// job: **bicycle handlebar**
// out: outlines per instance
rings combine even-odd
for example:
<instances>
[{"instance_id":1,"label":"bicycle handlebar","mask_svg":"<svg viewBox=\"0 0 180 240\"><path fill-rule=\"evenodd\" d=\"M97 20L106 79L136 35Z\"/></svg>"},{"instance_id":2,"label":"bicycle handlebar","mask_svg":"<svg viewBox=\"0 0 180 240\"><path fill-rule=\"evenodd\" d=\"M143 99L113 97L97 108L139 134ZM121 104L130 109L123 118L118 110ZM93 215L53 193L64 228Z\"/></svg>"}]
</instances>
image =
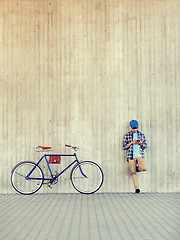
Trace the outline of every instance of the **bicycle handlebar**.
<instances>
[{"instance_id":1,"label":"bicycle handlebar","mask_svg":"<svg viewBox=\"0 0 180 240\"><path fill-rule=\"evenodd\" d=\"M64 145L67 147L73 147L70 145L66 145L68 144Z\"/></svg>"},{"instance_id":2,"label":"bicycle handlebar","mask_svg":"<svg viewBox=\"0 0 180 240\"><path fill-rule=\"evenodd\" d=\"M78 149L76 146L72 146L67 144L64 146L69 147L73 148L76 152Z\"/></svg>"}]
</instances>

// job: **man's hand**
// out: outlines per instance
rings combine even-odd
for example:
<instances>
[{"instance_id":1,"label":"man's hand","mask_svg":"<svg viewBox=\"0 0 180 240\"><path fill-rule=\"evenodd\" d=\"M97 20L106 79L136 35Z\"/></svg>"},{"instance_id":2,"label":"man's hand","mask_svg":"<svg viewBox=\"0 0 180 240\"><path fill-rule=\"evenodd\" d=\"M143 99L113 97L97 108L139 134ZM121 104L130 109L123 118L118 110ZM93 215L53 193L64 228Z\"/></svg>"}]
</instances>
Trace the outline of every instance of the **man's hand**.
<instances>
[{"instance_id":1,"label":"man's hand","mask_svg":"<svg viewBox=\"0 0 180 240\"><path fill-rule=\"evenodd\" d=\"M137 144L141 145L142 146L143 146L143 142L139 141L137 141Z\"/></svg>"},{"instance_id":2,"label":"man's hand","mask_svg":"<svg viewBox=\"0 0 180 240\"><path fill-rule=\"evenodd\" d=\"M137 140L133 140L133 141L129 143L127 147L129 148L130 146L137 143Z\"/></svg>"},{"instance_id":3,"label":"man's hand","mask_svg":"<svg viewBox=\"0 0 180 240\"><path fill-rule=\"evenodd\" d=\"M135 140L133 140L133 141L129 143L127 147L129 148L130 146L134 144L138 144L142 146L143 146L143 142Z\"/></svg>"},{"instance_id":4,"label":"man's hand","mask_svg":"<svg viewBox=\"0 0 180 240\"><path fill-rule=\"evenodd\" d=\"M136 141L138 140L133 140L131 143L131 145L139 143Z\"/></svg>"}]
</instances>

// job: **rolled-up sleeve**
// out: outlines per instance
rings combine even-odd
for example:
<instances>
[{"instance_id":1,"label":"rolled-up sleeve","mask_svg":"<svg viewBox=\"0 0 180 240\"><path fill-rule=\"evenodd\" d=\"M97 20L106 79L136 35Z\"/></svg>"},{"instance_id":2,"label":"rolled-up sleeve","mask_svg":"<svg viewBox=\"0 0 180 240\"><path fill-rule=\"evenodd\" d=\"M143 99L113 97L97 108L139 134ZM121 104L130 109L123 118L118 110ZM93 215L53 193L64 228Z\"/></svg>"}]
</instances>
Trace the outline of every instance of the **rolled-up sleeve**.
<instances>
[{"instance_id":1,"label":"rolled-up sleeve","mask_svg":"<svg viewBox=\"0 0 180 240\"><path fill-rule=\"evenodd\" d=\"M128 149L128 140L126 135L125 134L123 141L123 149L126 150Z\"/></svg>"},{"instance_id":2,"label":"rolled-up sleeve","mask_svg":"<svg viewBox=\"0 0 180 240\"><path fill-rule=\"evenodd\" d=\"M143 142L142 140L143 144L141 147L143 150L147 148L147 144L146 139L144 134L142 134L142 136Z\"/></svg>"}]
</instances>

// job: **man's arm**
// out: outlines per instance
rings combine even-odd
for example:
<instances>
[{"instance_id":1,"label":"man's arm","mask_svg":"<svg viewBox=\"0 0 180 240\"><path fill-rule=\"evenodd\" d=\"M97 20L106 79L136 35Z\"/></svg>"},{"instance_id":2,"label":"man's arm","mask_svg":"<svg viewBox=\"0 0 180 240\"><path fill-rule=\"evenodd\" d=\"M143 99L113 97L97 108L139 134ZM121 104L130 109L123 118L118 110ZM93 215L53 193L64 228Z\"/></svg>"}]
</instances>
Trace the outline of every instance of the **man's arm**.
<instances>
[{"instance_id":1,"label":"man's arm","mask_svg":"<svg viewBox=\"0 0 180 240\"><path fill-rule=\"evenodd\" d=\"M131 145L139 143L136 141L138 140L134 140L128 144L127 147L129 148Z\"/></svg>"},{"instance_id":2,"label":"man's arm","mask_svg":"<svg viewBox=\"0 0 180 240\"><path fill-rule=\"evenodd\" d=\"M129 143L128 142L128 138L125 134L123 142L123 149L125 150L129 149L130 146L137 143L137 140L134 140Z\"/></svg>"},{"instance_id":3,"label":"man's arm","mask_svg":"<svg viewBox=\"0 0 180 240\"><path fill-rule=\"evenodd\" d=\"M139 141L137 142L141 147L144 151L145 147L146 149L147 147L146 139L144 134L142 134L142 137L143 141Z\"/></svg>"}]
</instances>

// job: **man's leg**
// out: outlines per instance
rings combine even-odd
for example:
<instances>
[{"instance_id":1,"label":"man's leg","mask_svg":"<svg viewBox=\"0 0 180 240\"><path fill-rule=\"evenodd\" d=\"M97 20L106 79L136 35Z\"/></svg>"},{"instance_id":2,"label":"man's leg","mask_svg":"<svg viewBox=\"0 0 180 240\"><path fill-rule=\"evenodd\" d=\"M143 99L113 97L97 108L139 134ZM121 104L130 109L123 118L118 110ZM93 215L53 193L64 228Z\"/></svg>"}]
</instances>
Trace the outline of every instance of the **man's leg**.
<instances>
[{"instance_id":1,"label":"man's leg","mask_svg":"<svg viewBox=\"0 0 180 240\"><path fill-rule=\"evenodd\" d=\"M146 171L147 169L146 162L144 158L137 158L138 166L138 172Z\"/></svg>"},{"instance_id":2,"label":"man's leg","mask_svg":"<svg viewBox=\"0 0 180 240\"><path fill-rule=\"evenodd\" d=\"M133 182L134 186L135 189L139 189L138 178L136 174L136 159L132 159L134 160L129 160L129 165L130 169Z\"/></svg>"}]
</instances>

